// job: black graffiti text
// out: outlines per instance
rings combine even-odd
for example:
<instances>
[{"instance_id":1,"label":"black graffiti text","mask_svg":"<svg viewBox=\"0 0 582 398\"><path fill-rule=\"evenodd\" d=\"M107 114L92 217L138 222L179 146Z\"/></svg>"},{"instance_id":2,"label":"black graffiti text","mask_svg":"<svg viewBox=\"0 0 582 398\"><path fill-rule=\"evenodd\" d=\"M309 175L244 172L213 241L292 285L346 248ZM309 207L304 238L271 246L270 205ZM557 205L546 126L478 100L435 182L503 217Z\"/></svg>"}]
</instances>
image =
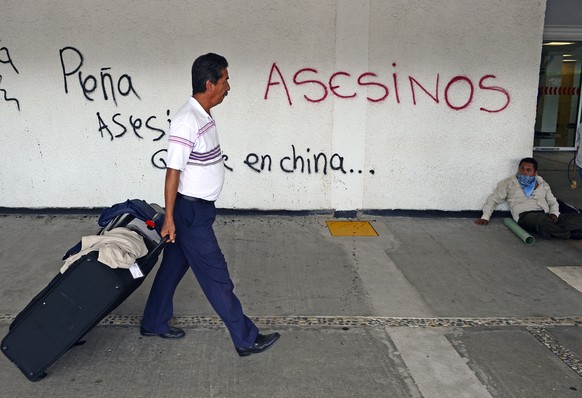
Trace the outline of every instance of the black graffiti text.
<instances>
[{"instance_id":1,"label":"black graffiti text","mask_svg":"<svg viewBox=\"0 0 582 398\"><path fill-rule=\"evenodd\" d=\"M308 174L311 174L312 170L312 165L310 155L310 148L306 149L307 154L305 157L296 154L296 150L294 145L292 145L292 156L283 157L280 161L280 166L281 170L287 173L292 173L298 170L302 173L304 173L306 169ZM322 151L318 154L313 154L313 169L314 173L319 173L321 167L323 174L327 174L328 158ZM344 174L346 174L344 167L344 158L335 152L329 159L329 165L331 170L340 171Z\"/></svg>"},{"instance_id":2,"label":"black graffiti text","mask_svg":"<svg viewBox=\"0 0 582 398\"><path fill-rule=\"evenodd\" d=\"M20 111L20 103L18 99L13 97L8 97L8 94L6 90L1 88L1 85L3 76L1 74L0 76L0 93L2 94L0 97L0 99L2 99L7 102L15 102L18 111Z\"/></svg>"},{"instance_id":3,"label":"black graffiti text","mask_svg":"<svg viewBox=\"0 0 582 398\"><path fill-rule=\"evenodd\" d=\"M345 158L338 153L334 153L330 156L324 152L312 153L310 148L306 148L305 155L298 154L295 145L291 145L291 155L282 157L274 164L279 166L280 170L286 173L319 174L327 175L328 171L336 171L343 174L354 173L362 174L363 170L346 169ZM273 168L273 157L268 154L261 155L254 153L248 153L243 163L254 171L258 173L265 171L271 172ZM370 174L374 174L374 170L370 170Z\"/></svg>"},{"instance_id":4,"label":"black graffiti text","mask_svg":"<svg viewBox=\"0 0 582 398\"><path fill-rule=\"evenodd\" d=\"M0 47L0 63L10 65L16 74L20 74L14 63L10 55L8 47ZM4 75L0 74L0 91L1 95L0 98L7 102L14 102L19 112L20 110L20 103L18 99L13 97L9 97L7 91L1 87L3 76Z\"/></svg>"},{"instance_id":5,"label":"black graffiti text","mask_svg":"<svg viewBox=\"0 0 582 398\"><path fill-rule=\"evenodd\" d=\"M167 152L167 149L160 149L153 154L151 158L151 162L154 167L158 169L165 169L167 165L164 157Z\"/></svg>"},{"instance_id":6,"label":"black graffiti text","mask_svg":"<svg viewBox=\"0 0 582 398\"><path fill-rule=\"evenodd\" d=\"M84 56L78 49L68 46L59 50L60 59L63 76L64 86L65 93L69 94L69 78L76 75L80 87L85 98L90 101L94 101L94 96L99 88L102 96L105 101L112 100L117 106L117 101L118 95L125 97L133 94L136 97L141 100L133 84L131 76L124 74L118 77L113 75L110 71L112 67L102 67L98 74L88 74L85 77L81 69L84 62Z\"/></svg>"},{"instance_id":7,"label":"black graffiti text","mask_svg":"<svg viewBox=\"0 0 582 398\"><path fill-rule=\"evenodd\" d=\"M7 64L11 66L14 71L18 74L20 73L14 64L10 55L8 48L4 47L0 47L0 63Z\"/></svg>"},{"instance_id":8,"label":"black graffiti text","mask_svg":"<svg viewBox=\"0 0 582 398\"><path fill-rule=\"evenodd\" d=\"M120 113L116 113L109 118L103 118L99 111L96 114L97 118L98 130L102 137L109 136L110 140L123 137L130 129L135 136L140 139L144 139L144 132L151 133L156 133L152 141L160 141L166 134L165 130L159 126L156 116L150 116L146 118L135 117L134 115L125 116Z\"/></svg>"}]
</instances>

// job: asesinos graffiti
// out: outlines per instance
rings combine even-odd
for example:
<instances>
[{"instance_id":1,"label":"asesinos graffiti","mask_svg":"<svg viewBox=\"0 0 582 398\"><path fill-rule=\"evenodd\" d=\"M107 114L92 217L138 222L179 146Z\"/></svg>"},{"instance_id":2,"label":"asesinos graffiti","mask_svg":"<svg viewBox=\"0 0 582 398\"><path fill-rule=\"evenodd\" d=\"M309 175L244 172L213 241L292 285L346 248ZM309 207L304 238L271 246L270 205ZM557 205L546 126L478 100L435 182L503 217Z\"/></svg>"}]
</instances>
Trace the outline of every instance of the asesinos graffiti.
<instances>
[{"instance_id":1,"label":"asesinos graffiti","mask_svg":"<svg viewBox=\"0 0 582 398\"><path fill-rule=\"evenodd\" d=\"M491 84L498 76L491 74L486 74L476 79L463 75L454 76L446 81L442 81L440 73L436 73L434 81L434 89L425 83L421 83L422 79L411 76L407 78L409 85L402 84L398 72L393 71L390 77L386 79L374 72L367 71L356 75L345 71L339 71L332 73L327 80L317 69L309 67L299 69L292 76L284 74L276 63L272 63L265 88L264 100L269 100L271 96L283 96L290 107L303 87L309 87L310 93L305 93L299 96L309 103L320 103L331 97L344 100L353 99L362 95L366 95L366 100L373 103L380 103L389 102L391 93L396 104L405 104L404 93L414 107L420 103L420 94L425 95L436 104L441 104L443 99L446 107L454 111L468 109L472 106L478 106L479 111L494 113L503 111L510 105L510 94L505 88ZM494 108L487 108L475 103L475 94L477 90L484 95L491 96L499 105ZM396 68L397 64L393 62L392 67ZM314 90L320 94L313 94Z\"/></svg>"}]
</instances>

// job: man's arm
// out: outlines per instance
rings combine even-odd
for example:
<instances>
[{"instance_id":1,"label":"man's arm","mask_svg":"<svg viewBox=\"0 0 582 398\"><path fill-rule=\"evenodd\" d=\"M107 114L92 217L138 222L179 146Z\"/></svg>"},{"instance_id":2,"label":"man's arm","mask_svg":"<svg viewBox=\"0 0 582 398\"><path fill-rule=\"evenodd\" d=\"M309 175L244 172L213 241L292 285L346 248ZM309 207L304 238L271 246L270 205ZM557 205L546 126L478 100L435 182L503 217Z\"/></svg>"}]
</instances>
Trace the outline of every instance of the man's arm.
<instances>
[{"instance_id":1,"label":"man's arm","mask_svg":"<svg viewBox=\"0 0 582 398\"><path fill-rule=\"evenodd\" d=\"M553 194L549 185L546 181L545 185L547 189L546 192L546 200L548 204L549 208L549 215L553 222L557 223L559 215L560 215L559 208L559 204L557 200Z\"/></svg>"},{"instance_id":2,"label":"man's arm","mask_svg":"<svg viewBox=\"0 0 582 398\"><path fill-rule=\"evenodd\" d=\"M483 209L483 213L480 219L474 221L475 224L480 225L487 225L489 222L491 216L497 206L498 205L506 200L508 188L507 180L502 180L504 181L499 182L495 190L489 196Z\"/></svg>"},{"instance_id":3,"label":"man's arm","mask_svg":"<svg viewBox=\"0 0 582 398\"><path fill-rule=\"evenodd\" d=\"M167 168L166 172L164 193L165 197L165 220L161 232L162 237L169 235L169 241L173 243L176 237L174 219L174 209L181 170Z\"/></svg>"}]
</instances>

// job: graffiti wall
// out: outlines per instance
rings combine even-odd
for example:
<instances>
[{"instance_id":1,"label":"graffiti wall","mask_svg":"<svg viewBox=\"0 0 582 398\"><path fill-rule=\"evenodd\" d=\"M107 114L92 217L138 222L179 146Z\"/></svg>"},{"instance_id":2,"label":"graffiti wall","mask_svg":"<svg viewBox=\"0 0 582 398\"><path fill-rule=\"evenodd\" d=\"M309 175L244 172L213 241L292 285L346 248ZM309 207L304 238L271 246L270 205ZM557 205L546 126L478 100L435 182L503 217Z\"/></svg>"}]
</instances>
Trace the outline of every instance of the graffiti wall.
<instances>
[{"instance_id":1,"label":"graffiti wall","mask_svg":"<svg viewBox=\"0 0 582 398\"><path fill-rule=\"evenodd\" d=\"M243 4L220 0L211 2L177 1L55 1L5 0L0 21L0 207L99 207L136 197L163 204L163 184L168 129L172 115L190 96L190 65L197 55L214 51L228 58L231 90L225 101L214 109L227 173L225 186L217 206L224 208L308 210L321 209L410 209L467 210L480 208L496 182L514 170L516 160L532 153L537 83L545 1L448 1L408 0L314 1L252 0Z\"/></svg>"}]
</instances>

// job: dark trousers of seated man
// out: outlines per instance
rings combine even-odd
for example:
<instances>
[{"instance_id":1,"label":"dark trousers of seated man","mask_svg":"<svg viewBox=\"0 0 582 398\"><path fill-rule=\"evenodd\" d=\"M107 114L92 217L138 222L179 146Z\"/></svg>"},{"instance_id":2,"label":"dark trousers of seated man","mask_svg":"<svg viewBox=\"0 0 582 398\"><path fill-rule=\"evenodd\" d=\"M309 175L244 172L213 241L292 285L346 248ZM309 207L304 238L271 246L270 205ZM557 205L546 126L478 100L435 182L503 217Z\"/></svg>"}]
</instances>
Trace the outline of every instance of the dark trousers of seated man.
<instances>
[{"instance_id":1,"label":"dark trousers of seated man","mask_svg":"<svg viewBox=\"0 0 582 398\"><path fill-rule=\"evenodd\" d=\"M539 234L543 238L549 239L553 237L560 239L582 239L582 214L560 214L556 223L553 222L549 214L542 211L534 211L530 212L525 212L520 214L518 224L523 228L528 231Z\"/></svg>"}]
</instances>

